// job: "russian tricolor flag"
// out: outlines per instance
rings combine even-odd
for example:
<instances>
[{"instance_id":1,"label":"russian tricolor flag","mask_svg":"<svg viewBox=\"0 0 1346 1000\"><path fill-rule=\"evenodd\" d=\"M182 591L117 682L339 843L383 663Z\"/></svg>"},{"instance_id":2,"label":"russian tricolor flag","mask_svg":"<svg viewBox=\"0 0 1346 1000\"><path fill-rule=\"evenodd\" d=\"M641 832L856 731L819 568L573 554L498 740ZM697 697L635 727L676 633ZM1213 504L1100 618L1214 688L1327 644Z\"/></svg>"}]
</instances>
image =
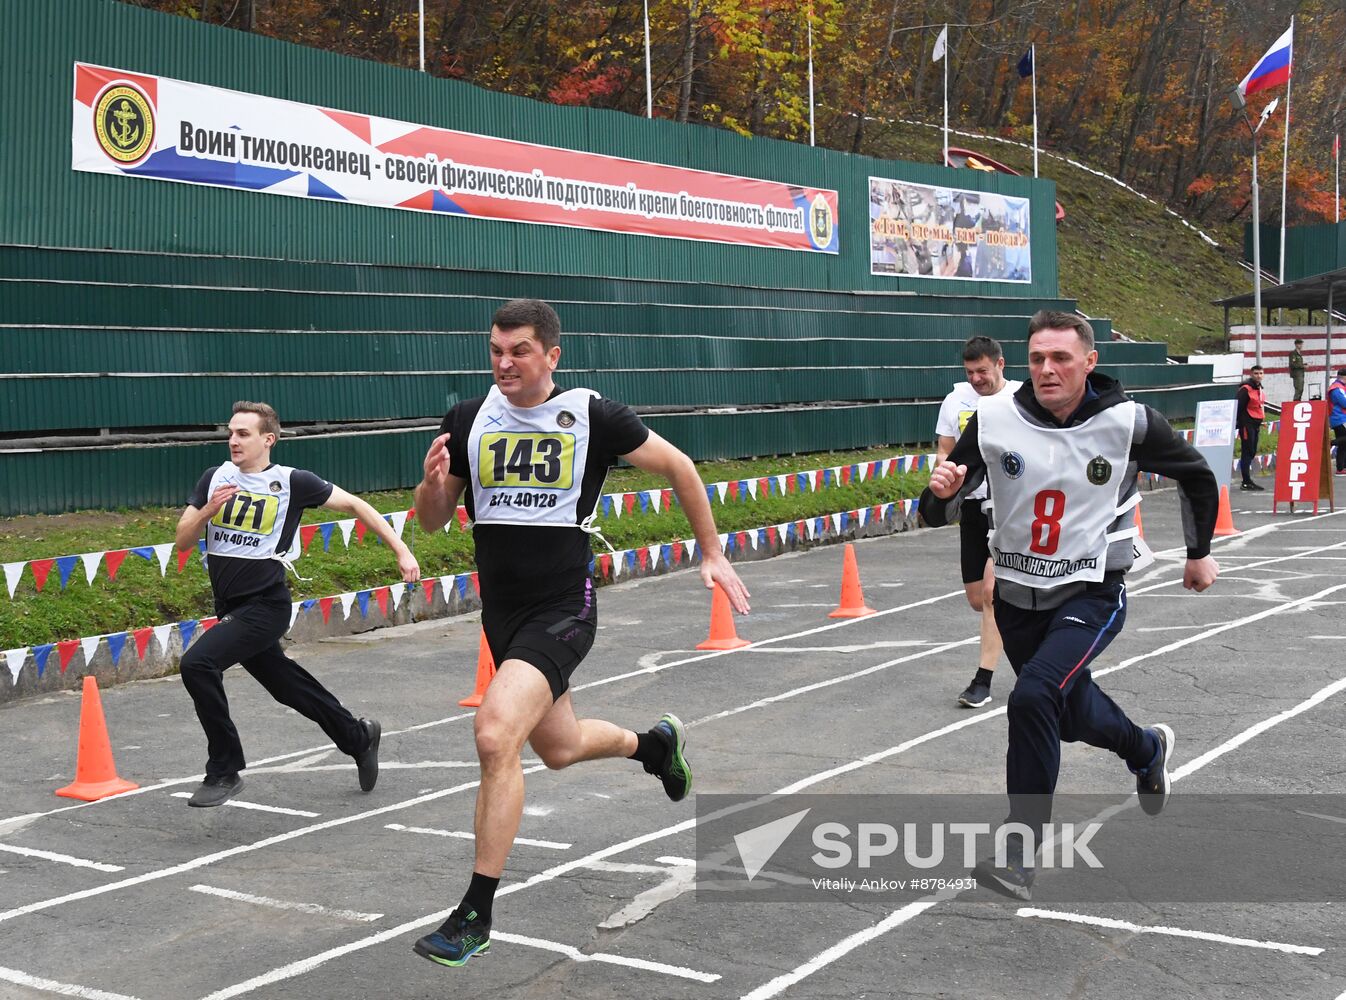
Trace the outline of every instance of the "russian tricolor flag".
<instances>
[{"instance_id":1,"label":"russian tricolor flag","mask_svg":"<svg viewBox=\"0 0 1346 1000\"><path fill-rule=\"evenodd\" d=\"M1293 24L1276 41L1242 81L1237 89L1243 96L1286 83L1290 79L1292 62Z\"/></svg>"}]
</instances>

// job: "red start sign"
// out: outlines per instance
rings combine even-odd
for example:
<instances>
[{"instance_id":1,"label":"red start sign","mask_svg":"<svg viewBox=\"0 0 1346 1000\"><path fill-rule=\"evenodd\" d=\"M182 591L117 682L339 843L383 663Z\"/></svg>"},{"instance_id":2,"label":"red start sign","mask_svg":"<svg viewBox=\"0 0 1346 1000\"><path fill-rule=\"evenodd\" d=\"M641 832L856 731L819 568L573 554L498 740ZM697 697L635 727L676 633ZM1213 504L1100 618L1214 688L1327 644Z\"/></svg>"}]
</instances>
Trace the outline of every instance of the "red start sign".
<instances>
[{"instance_id":1,"label":"red start sign","mask_svg":"<svg viewBox=\"0 0 1346 1000\"><path fill-rule=\"evenodd\" d=\"M1273 512L1279 503L1288 502L1292 509L1296 503L1313 503L1315 513L1320 501L1326 501L1334 510L1332 473L1325 459L1328 454L1328 419L1329 405L1325 400L1286 403L1282 411L1278 443Z\"/></svg>"}]
</instances>

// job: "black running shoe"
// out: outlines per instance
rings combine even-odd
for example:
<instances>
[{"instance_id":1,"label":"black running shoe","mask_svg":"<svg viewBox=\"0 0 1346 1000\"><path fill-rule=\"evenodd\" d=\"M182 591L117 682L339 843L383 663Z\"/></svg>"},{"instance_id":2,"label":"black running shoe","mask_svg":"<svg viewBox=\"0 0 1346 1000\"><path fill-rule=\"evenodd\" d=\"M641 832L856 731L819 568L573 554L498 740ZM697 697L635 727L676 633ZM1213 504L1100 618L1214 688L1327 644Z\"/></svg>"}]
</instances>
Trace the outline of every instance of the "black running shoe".
<instances>
[{"instance_id":1,"label":"black running shoe","mask_svg":"<svg viewBox=\"0 0 1346 1000\"><path fill-rule=\"evenodd\" d=\"M959 705L970 708L979 708L991 702L990 683L980 681L974 676L973 680L963 692L959 695L957 700Z\"/></svg>"},{"instance_id":2,"label":"black running shoe","mask_svg":"<svg viewBox=\"0 0 1346 1000\"><path fill-rule=\"evenodd\" d=\"M359 754L354 755L357 769L360 788L364 792L372 791L377 781L379 772L378 752L381 735L381 725L377 720L361 719L360 723L368 731L370 740L367 748Z\"/></svg>"},{"instance_id":3,"label":"black running shoe","mask_svg":"<svg viewBox=\"0 0 1346 1000\"><path fill-rule=\"evenodd\" d=\"M1170 794L1171 782L1167 767L1176 742L1175 735L1169 726L1161 723L1148 728L1147 731L1155 735L1159 743L1159 749L1155 759L1148 768L1136 772L1137 790L1140 803L1144 811L1150 815L1158 815L1164 807Z\"/></svg>"},{"instance_id":4,"label":"black running shoe","mask_svg":"<svg viewBox=\"0 0 1346 1000\"><path fill-rule=\"evenodd\" d=\"M188 805L194 807L218 807L243 789L243 779L238 773L227 774L227 775L207 777L201 785L197 788L188 801Z\"/></svg>"},{"instance_id":5,"label":"black running shoe","mask_svg":"<svg viewBox=\"0 0 1346 1000\"><path fill-rule=\"evenodd\" d=\"M659 777L670 800L675 802L683 800L690 792L692 787L692 772L684 756L685 742L685 731L683 725L677 717L666 713L649 732L657 738L666 746L666 754L659 764L645 763L645 771Z\"/></svg>"},{"instance_id":6,"label":"black running shoe","mask_svg":"<svg viewBox=\"0 0 1346 1000\"><path fill-rule=\"evenodd\" d=\"M971 874L977 879L977 885L1007 897L1026 902L1031 900L1031 890L1035 875L1034 869L1024 867L1021 863L1008 859L1005 866L997 866L994 856L978 861Z\"/></svg>"},{"instance_id":7,"label":"black running shoe","mask_svg":"<svg viewBox=\"0 0 1346 1000\"><path fill-rule=\"evenodd\" d=\"M476 911L469 911L465 914L459 906L436 931L419 939L413 946L415 953L439 964L452 967L462 967L472 956L485 954L490 948L490 921L478 919Z\"/></svg>"}]
</instances>

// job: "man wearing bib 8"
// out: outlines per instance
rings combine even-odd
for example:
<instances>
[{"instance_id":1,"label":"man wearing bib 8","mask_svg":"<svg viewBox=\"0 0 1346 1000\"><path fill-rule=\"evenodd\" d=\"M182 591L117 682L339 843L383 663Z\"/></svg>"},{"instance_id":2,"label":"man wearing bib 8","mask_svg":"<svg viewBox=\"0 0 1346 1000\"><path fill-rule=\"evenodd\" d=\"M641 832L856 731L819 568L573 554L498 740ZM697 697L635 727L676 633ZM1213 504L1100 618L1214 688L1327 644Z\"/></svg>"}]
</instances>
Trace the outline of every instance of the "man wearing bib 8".
<instances>
[{"instance_id":1,"label":"man wearing bib 8","mask_svg":"<svg viewBox=\"0 0 1346 1000\"><path fill-rule=\"evenodd\" d=\"M969 708L982 707L991 701L991 680L1003 648L995 623L992 600L995 579L988 546L989 524L982 505L988 495L984 484L963 500L960 512L960 563L965 593L971 608L981 616L979 667L967 687L957 698L958 705ZM941 404L936 425L937 448L936 466L946 459L983 398L1000 394L1012 395L1023 383L1005 379L1003 349L995 339L974 335L965 342L962 354L967 381L956 384Z\"/></svg>"},{"instance_id":2,"label":"man wearing bib 8","mask_svg":"<svg viewBox=\"0 0 1346 1000\"><path fill-rule=\"evenodd\" d=\"M1116 753L1135 774L1140 805L1149 815L1159 814L1169 797L1168 767L1176 744L1171 728L1160 723L1142 730L1094 683L1088 666L1121 630L1126 614L1125 574L1133 562L1138 471L1156 472L1178 482L1187 555L1182 584L1199 593L1213 584L1219 569L1209 552L1218 506L1216 479L1203 459L1155 410L1129 400L1116 380L1097 372L1092 328L1080 316L1043 310L1029 321L1029 382L1011 396L985 397L946 461L936 467L919 509L929 525L942 525L981 483L988 484L992 527L990 550L996 573L994 610L1005 651L1018 680L1008 699L1009 740L1006 767L1012 829L1004 865L991 858L978 863L973 873L990 889L1015 898L1030 899L1036 848L1048 823L1060 765L1060 741L1081 741Z\"/></svg>"},{"instance_id":3,"label":"man wearing bib 8","mask_svg":"<svg viewBox=\"0 0 1346 1000\"><path fill-rule=\"evenodd\" d=\"M482 625L497 669L475 717L475 741L482 772L475 810L475 871L461 903L439 929L415 942L415 952L442 965L457 966L488 949L493 900L522 815L524 790L520 751L526 741L549 768L559 769L584 760L626 757L660 779L668 798L678 802L690 792L693 777L684 755L685 733L677 717L665 714L648 732L638 733L601 720L577 718L569 690L570 676L594 643L597 601L590 572L592 522L606 472L620 458L670 481L702 549L701 576L707 588L719 583L737 612L748 613L748 593L722 552L704 487L689 457L645 427L630 408L582 388L561 389L552 380L561 354L559 317L546 302L524 299L507 302L493 316L489 349L494 385L486 396L459 403L448 412L425 458L415 506L422 528L433 532L448 523L463 492L473 531L482 603Z\"/></svg>"},{"instance_id":4,"label":"man wearing bib 8","mask_svg":"<svg viewBox=\"0 0 1346 1000\"><path fill-rule=\"evenodd\" d=\"M209 743L205 780L188 801L192 807L218 807L244 787L239 772L246 767L241 741L230 718L222 673L238 662L278 701L317 723L341 751L354 757L361 789L368 793L377 781L380 723L354 717L320 682L282 652L279 640L290 627L291 596L284 574L299 551L293 544L303 510L320 506L354 515L393 551L403 582L418 581L421 572L413 555L375 508L310 472L273 464L269 456L281 432L275 409L264 403L235 402L229 426L230 461L205 471L192 492L175 531L178 550L192 549L205 531L207 564L218 622L184 652L179 669Z\"/></svg>"}]
</instances>

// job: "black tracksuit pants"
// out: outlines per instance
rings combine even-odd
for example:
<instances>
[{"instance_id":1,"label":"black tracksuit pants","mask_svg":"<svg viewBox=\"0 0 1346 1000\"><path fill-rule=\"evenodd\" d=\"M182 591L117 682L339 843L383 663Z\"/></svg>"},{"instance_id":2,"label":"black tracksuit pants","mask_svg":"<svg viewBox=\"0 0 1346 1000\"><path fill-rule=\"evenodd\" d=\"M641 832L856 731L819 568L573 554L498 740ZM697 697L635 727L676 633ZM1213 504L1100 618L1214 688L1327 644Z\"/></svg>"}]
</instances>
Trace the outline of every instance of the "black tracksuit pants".
<instances>
[{"instance_id":1,"label":"black tracksuit pants","mask_svg":"<svg viewBox=\"0 0 1346 1000\"><path fill-rule=\"evenodd\" d=\"M1148 767L1157 749L1154 739L1133 723L1111 698L1094 683L1088 666L1120 632L1126 616L1125 584L1121 581L1090 584L1085 591L1056 608L1029 611L1002 601L997 588L994 604L996 621L1007 655L1017 679L1008 701L1009 740L1007 758L1007 788L1010 800L1010 821L1024 824L1037 833L1037 846L1051 817L1051 798L1059 775L1061 741L1082 742L1117 753L1133 770Z\"/></svg>"},{"instance_id":2,"label":"black tracksuit pants","mask_svg":"<svg viewBox=\"0 0 1346 1000\"><path fill-rule=\"evenodd\" d=\"M289 628L291 606L289 601L259 596L223 611L217 624L194 642L181 658L180 672L208 741L207 778L238 772L246 767L242 746L230 715L222 678L224 671L239 662L276 700L318 724L341 752L356 756L367 748L369 737L365 728L321 683L282 651L279 640Z\"/></svg>"}]
</instances>

